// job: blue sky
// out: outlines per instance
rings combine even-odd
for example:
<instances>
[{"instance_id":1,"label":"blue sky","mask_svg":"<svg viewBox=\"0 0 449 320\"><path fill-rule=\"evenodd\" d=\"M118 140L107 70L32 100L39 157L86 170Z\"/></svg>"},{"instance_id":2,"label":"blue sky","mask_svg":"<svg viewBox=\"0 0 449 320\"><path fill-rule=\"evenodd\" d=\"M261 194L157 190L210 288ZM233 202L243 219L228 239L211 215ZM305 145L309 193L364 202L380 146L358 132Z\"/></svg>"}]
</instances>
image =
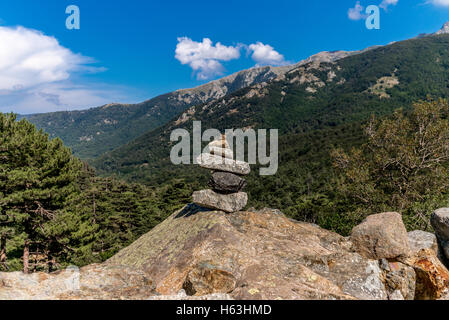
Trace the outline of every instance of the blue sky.
<instances>
[{"instance_id":1,"label":"blue sky","mask_svg":"<svg viewBox=\"0 0 449 320\"><path fill-rule=\"evenodd\" d=\"M163 93L182 88L193 87L240 70L266 64L279 65L296 62L320 51L329 50L354 50L413 37L421 33L436 32L449 18L449 0L336 0L218 1L172 1L116 0L112 1L70 0L17 0L0 2L0 112L29 113L88 108L111 102L133 103L142 101ZM382 5L380 30L367 30L363 17L364 11L356 11L369 5ZM80 8L80 30L66 29L66 8L71 4Z\"/></svg>"}]
</instances>

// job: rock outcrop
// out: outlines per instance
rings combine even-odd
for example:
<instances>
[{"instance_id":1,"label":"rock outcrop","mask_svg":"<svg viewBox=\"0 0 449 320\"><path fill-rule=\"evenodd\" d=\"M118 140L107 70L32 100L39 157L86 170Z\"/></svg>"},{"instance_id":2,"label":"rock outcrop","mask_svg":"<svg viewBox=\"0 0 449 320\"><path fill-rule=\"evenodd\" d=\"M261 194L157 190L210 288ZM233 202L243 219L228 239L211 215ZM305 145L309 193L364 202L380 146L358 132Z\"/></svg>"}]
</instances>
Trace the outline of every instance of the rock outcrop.
<instances>
[{"instance_id":1,"label":"rock outcrop","mask_svg":"<svg viewBox=\"0 0 449 320\"><path fill-rule=\"evenodd\" d=\"M444 24L441 29L436 32L435 35L448 34L449 34L449 22L448 22L444 23Z\"/></svg>"},{"instance_id":2,"label":"rock outcrop","mask_svg":"<svg viewBox=\"0 0 449 320\"><path fill-rule=\"evenodd\" d=\"M435 251L426 244L416 252L414 244L409 255L403 256L409 246L403 243L403 235L401 230L399 240L394 238L401 246L392 245L386 237L399 237L388 230L381 232L376 226L380 220L398 223L396 214L380 214L366 220L357 230L365 230L369 246L376 254L360 251L360 240L354 236L359 232L353 232L353 237L344 237L311 224L295 221L284 216L280 211L271 209L242 211L230 213L205 209L194 204L190 204L170 217L104 263L81 268L76 274L72 269L49 274L0 273L0 299L148 299L152 300L171 299L187 300L192 299L208 300L213 299L349 299L382 300L443 299L448 296L449 272L437 257Z\"/></svg>"},{"instance_id":3,"label":"rock outcrop","mask_svg":"<svg viewBox=\"0 0 449 320\"><path fill-rule=\"evenodd\" d=\"M172 216L133 244L110 259L106 264L131 266L144 269L157 284L156 291L165 295L172 295L182 289L191 294L211 294L224 291L236 299L387 299L388 294L383 282L383 273L377 261L366 259L351 250L351 245L347 239L339 235L322 229L317 226L288 219L280 211L272 210L237 212L230 215L220 211L207 211L195 205L190 205L180 212Z\"/></svg>"},{"instance_id":4,"label":"rock outcrop","mask_svg":"<svg viewBox=\"0 0 449 320\"><path fill-rule=\"evenodd\" d=\"M388 295L389 300L414 300L416 292L416 274L413 267L398 261L393 261L391 262L386 259L381 259L379 262L382 269L384 273L384 280Z\"/></svg>"}]
</instances>

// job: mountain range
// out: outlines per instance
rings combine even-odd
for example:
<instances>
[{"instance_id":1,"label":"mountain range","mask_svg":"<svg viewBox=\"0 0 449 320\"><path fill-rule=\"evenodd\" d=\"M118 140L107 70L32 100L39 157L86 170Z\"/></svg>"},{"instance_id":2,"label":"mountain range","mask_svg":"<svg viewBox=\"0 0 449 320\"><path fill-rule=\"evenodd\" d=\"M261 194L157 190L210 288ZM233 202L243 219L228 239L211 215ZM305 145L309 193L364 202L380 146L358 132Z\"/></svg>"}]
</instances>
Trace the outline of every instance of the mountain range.
<instances>
[{"instance_id":1,"label":"mountain range","mask_svg":"<svg viewBox=\"0 0 449 320\"><path fill-rule=\"evenodd\" d=\"M382 46L374 46L364 50L356 51L339 51L321 52L293 65L277 67L256 67L238 72L228 76L191 89L183 89L161 95L138 104L111 103L106 105L85 110L55 112L20 116L25 117L38 127L49 133L50 137L60 137L66 145L72 148L74 154L84 159L92 159L113 150L166 123L190 107L220 99L241 89L250 87L259 84L263 85L283 76L290 71L311 63L331 63L352 55L362 54ZM449 33L449 21L437 32L426 36L438 35Z\"/></svg>"},{"instance_id":2,"label":"mountain range","mask_svg":"<svg viewBox=\"0 0 449 320\"><path fill-rule=\"evenodd\" d=\"M49 133L51 137L60 137L67 146L71 147L75 155L85 159L95 158L101 155L133 140L146 132L159 127L190 107L219 99L240 89L252 86L261 83L267 83L302 65L316 61L331 62L362 51L335 51L333 52L321 52L293 65L277 67L266 66L262 67L256 67L238 72L228 76L191 89L183 89L161 95L138 104L131 104L111 103L106 105L85 110L73 111L66 111L28 115L24 116L38 127Z\"/></svg>"},{"instance_id":3,"label":"mountain range","mask_svg":"<svg viewBox=\"0 0 449 320\"><path fill-rule=\"evenodd\" d=\"M405 106L418 99L422 99L429 95L444 97L448 95L449 38L447 34L403 41L361 52L357 54L344 52L319 54L305 62L287 68L274 79L269 82L265 81L244 87L220 98L201 104L195 104L159 128L153 130L101 157L93 162L99 168L105 171L121 171L126 172L129 168L150 162L155 163L158 158L154 156L159 147L170 145L168 137L171 130L180 127L191 128L192 120L200 120L209 127L220 129L241 127L266 128L278 128L283 133L303 133L319 129L331 128L368 119L371 114L386 114L399 107ZM134 154L132 150L139 150L139 154ZM169 152L163 152L168 158Z\"/></svg>"},{"instance_id":4,"label":"mountain range","mask_svg":"<svg viewBox=\"0 0 449 320\"><path fill-rule=\"evenodd\" d=\"M248 178L249 204L258 207L276 207L298 220L313 220L314 210L322 210L322 206L329 202L323 188L329 185L333 176L330 153L335 147L351 148L365 142L362 127L372 114L381 117L389 115L398 108L410 108L413 102L430 97L449 97L449 23L436 33L355 52L337 51L320 53L294 65L282 67L264 67L249 69L193 89L180 90L160 96L137 105L114 104L88 110L32 115L26 117L53 137L59 136L80 157L86 159L102 175L114 175L127 180L157 186L183 180L193 189L193 183L206 184L206 173L196 166L176 166L170 163L170 132L176 128L192 129L192 121L202 121L203 129L252 128L279 129L279 170L275 176L256 177L257 165Z\"/></svg>"}]
</instances>

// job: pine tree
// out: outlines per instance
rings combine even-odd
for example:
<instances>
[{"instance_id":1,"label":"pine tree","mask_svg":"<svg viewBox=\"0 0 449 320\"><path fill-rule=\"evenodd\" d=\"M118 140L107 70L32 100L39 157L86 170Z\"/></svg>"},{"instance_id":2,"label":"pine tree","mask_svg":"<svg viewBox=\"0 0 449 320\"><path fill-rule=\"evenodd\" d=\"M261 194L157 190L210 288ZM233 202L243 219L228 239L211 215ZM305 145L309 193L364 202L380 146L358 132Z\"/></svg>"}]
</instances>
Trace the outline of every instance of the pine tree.
<instances>
[{"instance_id":1,"label":"pine tree","mask_svg":"<svg viewBox=\"0 0 449 320\"><path fill-rule=\"evenodd\" d=\"M50 140L47 135L25 120L17 121L14 114L0 114L0 269L9 271L22 270L26 272L37 271L27 263L37 251L45 257L48 272L72 264L80 266L105 260L164 220L167 216L190 200L191 186L183 182L177 182L161 188L152 188L139 184L129 183L112 178L98 178L89 166L72 156L70 149L64 147L60 139Z\"/></svg>"},{"instance_id":2,"label":"pine tree","mask_svg":"<svg viewBox=\"0 0 449 320\"><path fill-rule=\"evenodd\" d=\"M77 179L82 170L82 163L72 156L70 149L64 147L60 139L49 140L48 135L38 130L30 123L25 120L16 121L16 116L12 114L0 114L0 220L1 224L0 235L5 239L13 237L23 238L24 273L29 271L27 257L31 244L36 243L46 251L48 256L52 256L58 252L51 252L58 249L57 240L49 237L47 224L58 215L58 210L62 209L67 196L77 190Z\"/></svg>"}]
</instances>

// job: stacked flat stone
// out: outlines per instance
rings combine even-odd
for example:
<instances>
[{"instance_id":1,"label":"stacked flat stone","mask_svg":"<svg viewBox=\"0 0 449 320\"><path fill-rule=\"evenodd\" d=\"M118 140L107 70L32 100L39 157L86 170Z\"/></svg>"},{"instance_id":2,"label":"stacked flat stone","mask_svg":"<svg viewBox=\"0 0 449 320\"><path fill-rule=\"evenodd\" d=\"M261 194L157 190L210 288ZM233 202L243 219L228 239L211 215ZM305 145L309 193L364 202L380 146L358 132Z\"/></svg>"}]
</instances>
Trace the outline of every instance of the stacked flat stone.
<instances>
[{"instance_id":1,"label":"stacked flat stone","mask_svg":"<svg viewBox=\"0 0 449 320\"><path fill-rule=\"evenodd\" d=\"M246 185L246 180L241 177L250 173L250 167L248 163L234 160L233 153L229 146L224 135L220 139L213 141L208 145L209 153L204 153L199 156L197 160L200 166L212 170L212 176L208 184L212 189L197 191L193 193L193 202L198 205L208 208L228 212L238 212L246 206L248 198L246 193L242 191Z\"/></svg>"}]
</instances>

